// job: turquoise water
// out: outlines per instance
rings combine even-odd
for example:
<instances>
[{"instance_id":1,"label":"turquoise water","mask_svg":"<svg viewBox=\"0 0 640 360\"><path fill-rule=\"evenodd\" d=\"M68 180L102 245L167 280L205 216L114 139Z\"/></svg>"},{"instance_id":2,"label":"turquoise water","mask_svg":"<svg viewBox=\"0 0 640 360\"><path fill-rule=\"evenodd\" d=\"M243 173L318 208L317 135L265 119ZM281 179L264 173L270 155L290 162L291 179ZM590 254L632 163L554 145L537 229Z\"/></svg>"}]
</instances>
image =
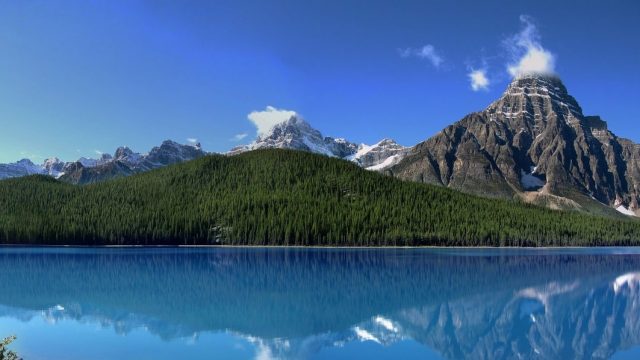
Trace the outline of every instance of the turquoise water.
<instances>
[{"instance_id":1,"label":"turquoise water","mask_svg":"<svg viewBox=\"0 0 640 360\"><path fill-rule=\"evenodd\" d=\"M248 248L186 249L0 248L0 338L13 333L19 337L12 348L28 359L452 359L548 358L553 359L594 358L640 359L640 250L631 248L534 250L380 249L302 249Z\"/></svg>"}]
</instances>

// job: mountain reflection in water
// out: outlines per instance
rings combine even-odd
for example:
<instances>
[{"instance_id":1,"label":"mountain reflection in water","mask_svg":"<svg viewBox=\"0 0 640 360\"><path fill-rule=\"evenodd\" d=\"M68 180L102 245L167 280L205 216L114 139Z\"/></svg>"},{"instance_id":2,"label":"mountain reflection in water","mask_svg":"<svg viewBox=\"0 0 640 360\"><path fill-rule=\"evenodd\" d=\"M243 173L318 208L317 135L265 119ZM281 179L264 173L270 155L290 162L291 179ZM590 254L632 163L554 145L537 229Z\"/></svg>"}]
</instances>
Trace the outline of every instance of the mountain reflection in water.
<instances>
[{"instance_id":1,"label":"mountain reflection in water","mask_svg":"<svg viewBox=\"0 0 640 360\"><path fill-rule=\"evenodd\" d=\"M11 318L27 322L35 318L44 318L51 327L68 320L80 324L98 324L126 336L139 328L153 335L159 343L192 336L197 344L199 334L223 332L242 339L255 347L254 355L266 354L274 358L321 358L324 350L346 348L348 344L364 342L384 348L410 340L448 359L470 358L489 359L514 358L609 358L616 352L640 345L640 254L632 249L516 250L376 249L289 249L253 248L177 249L110 249L0 248L0 320Z\"/></svg>"}]
</instances>

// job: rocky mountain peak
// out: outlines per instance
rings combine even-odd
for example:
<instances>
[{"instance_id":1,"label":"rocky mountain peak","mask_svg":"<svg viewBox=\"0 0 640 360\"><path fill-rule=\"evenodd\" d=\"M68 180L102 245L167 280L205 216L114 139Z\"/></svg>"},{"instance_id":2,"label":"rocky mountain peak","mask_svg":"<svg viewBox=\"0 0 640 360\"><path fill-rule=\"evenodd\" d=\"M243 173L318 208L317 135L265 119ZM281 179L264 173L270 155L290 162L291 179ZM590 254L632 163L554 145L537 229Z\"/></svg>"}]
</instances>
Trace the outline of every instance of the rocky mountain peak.
<instances>
[{"instance_id":1,"label":"rocky mountain peak","mask_svg":"<svg viewBox=\"0 0 640 360\"><path fill-rule=\"evenodd\" d=\"M335 139L331 137L324 137L321 132L314 128L306 121L298 115L293 115L288 119L275 125L263 134L259 134L255 141L250 144L235 147L227 154L232 155L253 150L267 148L272 148L289 149L307 151L335 157L345 157L357 152L357 145L341 138Z\"/></svg>"},{"instance_id":2,"label":"rocky mountain peak","mask_svg":"<svg viewBox=\"0 0 640 360\"><path fill-rule=\"evenodd\" d=\"M308 140L323 140L322 134L317 130L310 126L310 124L296 114L285 121L275 125L267 132L258 136L256 143L264 143L266 144L279 143L291 145L299 141L304 142L305 138Z\"/></svg>"},{"instance_id":3,"label":"rocky mountain peak","mask_svg":"<svg viewBox=\"0 0 640 360\"><path fill-rule=\"evenodd\" d=\"M66 163L60 160L60 159L56 157L52 157L47 159L43 162L42 167L47 174L56 177L60 176L60 175L63 171L65 164Z\"/></svg>"},{"instance_id":4,"label":"rocky mountain peak","mask_svg":"<svg viewBox=\"0 0 640 360\"><path fill-rule=\"evenodd\" d=\"M585 116L580 106L557 76L536 74L517 77L508 86L503 95L483 111L470 114L446 128L428 140L415 146L404 159L391 169L392 173L402 178L437 184L481 195L511 198L517 196L534 203L559 208L579 209L608 213L611 209L603 209L603 204L630 215L640 208L640 146L619 138L608 130L606 122L598 116Z\"/></svg>"},{"instance_id":5,"label":"rocky mountain peak","mask_svg":"<svg viewBox=\"0 0 640 360\"><path fill-rule=\"evenodd\" d=\"M495 120L501 117L508 119L516 117L522 117L529 120L538 120L547 121L549 117L559 118L567 122L573 122L580 123L584 117L582 110L575 98L570 95L561 80L556 75L524 75L513 79L501 97L490 105L485 111L491 115L491 119Z\"/></svg>"},{"instance_id":6,"label":"rocky mountain peak","mask_svg":"<svg viewBox=\"0 0 640 360\"><path fill-rule=\"evenodd\" d=\"M35 166L35 164L29 159L25 158L16 162L16 164L23 166Z\"/></svg>"},{"instance_id":7,"label":"rocky mountain peak","mask_svg":"<svg viewBox=\"0 0 640 360\"><path fill-rule=\"evenodd\" d=\"M126 157L131 155L134 153L129 147L125 146L122 146L117 148L114 155L114 159L118 160L126 158Z\"/></svg>"},{"instance_id":8,"label":"rocky mountain peak","mask_svg":"<svg viewBox=\"0 0 640 360\"><path fill-rule=\"evenodd\" d=\"M386 138L373 145L362 144L358 145L343 138L326 137L298 115L294 115L285 121L277 124L264 134L260 134L252 144L237 146L226 154L233 155L252 150L266 148L277 148L290 149L313 152L329 156L341 158L352 161L365 169L377 171L384 170L400 161L409 149L396 143L394 140Z\"/></svg>"}]
</instances>

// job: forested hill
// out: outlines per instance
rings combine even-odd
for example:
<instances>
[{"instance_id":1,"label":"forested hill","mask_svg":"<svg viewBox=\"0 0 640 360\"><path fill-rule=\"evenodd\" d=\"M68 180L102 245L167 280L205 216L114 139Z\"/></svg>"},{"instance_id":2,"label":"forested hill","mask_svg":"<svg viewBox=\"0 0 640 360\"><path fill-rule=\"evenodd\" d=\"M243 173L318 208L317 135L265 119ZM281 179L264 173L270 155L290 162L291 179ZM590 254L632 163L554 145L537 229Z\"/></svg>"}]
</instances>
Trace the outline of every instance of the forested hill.
<instances>
[{"instance_id":1,"label":"forested hill","mask_svg":"<svg viewBox=\"0 0 640 360\"><path fill-rule=\"evenodd\" d=\"M125 178L84 186L66 184L44 176L36 176L0 181L0 243L25 244L82 244L86 245L165 244L330 245L358 246L391 245L506 246L589 245L640 245L640 221L596 217L575 212L560 212L508 201L475 197L440 187L402 181L364 170L349 162L309 153L284 150L261 150L230 157L214 155Z\"/></svg>"}]
</instances>

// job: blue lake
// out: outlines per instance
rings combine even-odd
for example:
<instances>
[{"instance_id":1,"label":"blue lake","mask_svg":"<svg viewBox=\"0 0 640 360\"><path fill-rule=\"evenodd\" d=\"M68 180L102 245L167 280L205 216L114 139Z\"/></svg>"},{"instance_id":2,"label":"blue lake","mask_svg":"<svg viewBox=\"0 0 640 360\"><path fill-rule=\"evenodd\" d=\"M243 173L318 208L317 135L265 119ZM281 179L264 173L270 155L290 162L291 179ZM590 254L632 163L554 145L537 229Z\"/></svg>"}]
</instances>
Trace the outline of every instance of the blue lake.
<instances>
[{"instance_id":1,"label":"blue lake","mask_svg":"<svg viewBox=\"0 0 640 360\"><path fill-rule=\"evenodd\" d=\"M27 360L40 359L458 359L546 358L551 359L597 358L640 359L640 250L631 248L530 250L384 249L169 248L151 249L40 248L0 248L0 338L12 334L19 336L12 348Z\"/></svg>"}]
</instances>

